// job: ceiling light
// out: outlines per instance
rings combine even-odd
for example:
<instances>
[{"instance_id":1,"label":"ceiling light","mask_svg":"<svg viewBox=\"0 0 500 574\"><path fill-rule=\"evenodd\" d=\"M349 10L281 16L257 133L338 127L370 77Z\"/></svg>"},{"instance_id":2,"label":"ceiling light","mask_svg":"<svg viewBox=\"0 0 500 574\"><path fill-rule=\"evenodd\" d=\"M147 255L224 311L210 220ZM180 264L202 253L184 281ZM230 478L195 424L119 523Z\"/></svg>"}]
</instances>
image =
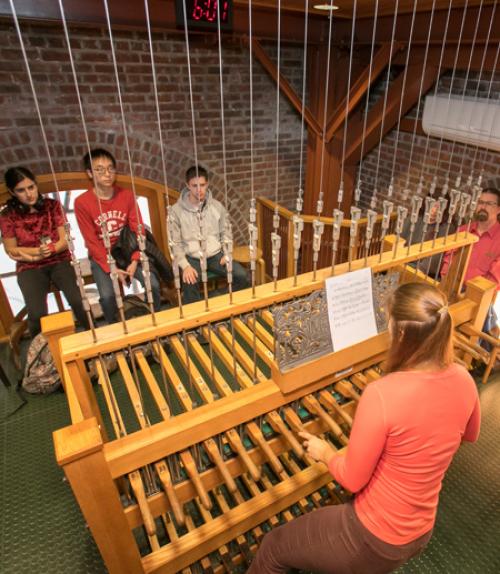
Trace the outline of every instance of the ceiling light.
<instances>
[{"instance_id":1,"label":"ceiling light","mask_svg":"<svg viewBox=\"0 0 500 574\"><path fill-rule=\"evenodd\" d=\"M313 8L317 10L327 11L331 11L339 9L339 6L334 5L330 4L318 4L313 6Z\"/></svg>"}]
</instances>

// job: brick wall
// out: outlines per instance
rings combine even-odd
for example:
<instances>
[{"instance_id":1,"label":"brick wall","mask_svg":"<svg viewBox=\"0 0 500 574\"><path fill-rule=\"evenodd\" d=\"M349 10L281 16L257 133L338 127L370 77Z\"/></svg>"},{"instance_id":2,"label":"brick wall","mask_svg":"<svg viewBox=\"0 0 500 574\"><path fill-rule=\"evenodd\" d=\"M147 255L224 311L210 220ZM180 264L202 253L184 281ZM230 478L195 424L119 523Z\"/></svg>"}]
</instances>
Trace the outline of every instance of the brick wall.
<instances>
[{"instance_id":1,"label":"brick wall","mask_svg":"<svg viewBox=\"0 0 500 574\"><path fill-rule=\"evenodd\" d=\"M383 139L381 145L372 150L365 158L362 164L362 186L363 192L361 202L362 207L368 207L374 189L377 189L378 205L376 209L380 210L383 199L387 197L387 189L393 175L396 201L401 202L400 194L406 182L407 174L409 172L411 191L416 190L420 177L424 179L424 194L428 191L430 182L437 176L437 184L441 187L448 175L451 186L455 181L456 176L462 171L462 185L466 183L467 178L472 171L476 178L480 169L484 169L484 182L497 180L500 176L500 154L483 148L478 148L437 138L418 135L414 137L412 133L403 132L393 129ZM442 77L438 85L437 94L476 96L498 100L500 89L500 73L491 78L491 72L475 73L457 72L453 75L450 71ZM423 98L419 107L417 104L405 117L413 119L421 118L423 110ZM385 87L382 81L375 89L374 102ZM397 152L397 162L392 160ZM434 87L429 93L434 94Z\"/></svg>"},{"instance_id":2,"label":"brick wall","mask_svg":"<svg viewBox=\"0 0 500 574\"><path fill-rule=\"evenodd\" d=\"M79 171L86 148L80 113L67 50L61 26L22 25L23 37L56 171ZM107 29L70 28L70 39L83 102L84 113L91 146L105 146L117 156L120 171L130 173ZM146 33L114 31L114 40L134 175L160 182L163 180L149 46ZM18 39L13 26L1 23L2 45L0 52L0 171L14 164L26 164L38 174L50 171ZM245 46L224 43L223 52L227 177L227 193L237 241L245 244L250 192L250 146L249 53ZM183 173L194 161L193 137L184 36L156 33L153 42L169 186L179 189L183 184ZM224 200L224 181L217 36L197 37L190 45L190 50L198 160L213 173L212 187L217 198ZM276 158L275 153L276 107L276 86L259 64L254 59L254 183L256 195L275 197ZM279 200L284 205L292 205L299 185L300 118L285 98L280 97ZM302 77L302 51L300 47L282 46L281 63L283 72L300 93Z\"/></svg>"}]
</instances>

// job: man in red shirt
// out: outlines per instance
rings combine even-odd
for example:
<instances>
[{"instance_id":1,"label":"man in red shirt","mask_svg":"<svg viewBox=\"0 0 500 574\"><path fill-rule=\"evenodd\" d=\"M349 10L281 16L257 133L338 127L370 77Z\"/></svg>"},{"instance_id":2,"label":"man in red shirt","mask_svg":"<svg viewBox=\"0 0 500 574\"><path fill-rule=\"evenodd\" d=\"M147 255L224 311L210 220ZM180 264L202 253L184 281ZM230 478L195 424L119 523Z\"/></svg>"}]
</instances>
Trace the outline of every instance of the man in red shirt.
<instances>
[{"instance_id":1,"label":"man in red shirt","mask_svg":"<svg viewBox=\"0 0 500 574\"><path fill-rule=\"evenodd\" d=\"M107 258L108 254L103 240L102 225L105 224L112 248L118 240L123 227L128 226L133 233L137 233L139 224L143 221L134 195L131 190L119 187L115 184L116 176L116 161L111 153L103 149L93 149L83 157L84 166L93 185L89 190L75 200L75 214L88 251L93 275L100 295L100 301L106 321L112 323L117 321L118 312ZM131 261L126 269L118 269L119 280L126 285L134 276L144 287L144 278L140 262L140 254L138 250L132 254ZM154 307L158 311L161 305L159 280L155 273L150 273Z\"/></svg>"},{"instance_id":2,"label":"man in red shirt","mask_svg":"<svg viewBox=\"0 0 500 574\"><path fill-rule=\"evenodd\" d=\"M469 231L480 238L473 246L468 266L465 273L464 282L481 275L497 284L497 291L500 286L500 225L498 218L500 211L500 190L494 187L487 187L482 192L479 199L473 221ZM484 332L495 332L497 328L497 318L493 306L491 306L483 328ZM447 275L454 253L450 252L445 255L441 271L442 276ZM467 225L460 227L459 231L465 230Z\"/></svg>"},{"instance_id":3,"label":"man in red shirt","mask_svg":"<svg viewBox=\"0 0 500 574\"><path fill-rule=\"evenodd\" d=\"M482 276L496 283L498 288L500 284L500 224L497 217L500 213L500 191L492 186L484 189L480 196L474 218L469 231L479 237L479 241L474 244L468 266L465 273L465 282L478 276ZM448 253L444 259L440 275L447 275L452 257L452 253ZM458 230L462 231L466 229L466 224Z\"/></svg>"}]
</instances>

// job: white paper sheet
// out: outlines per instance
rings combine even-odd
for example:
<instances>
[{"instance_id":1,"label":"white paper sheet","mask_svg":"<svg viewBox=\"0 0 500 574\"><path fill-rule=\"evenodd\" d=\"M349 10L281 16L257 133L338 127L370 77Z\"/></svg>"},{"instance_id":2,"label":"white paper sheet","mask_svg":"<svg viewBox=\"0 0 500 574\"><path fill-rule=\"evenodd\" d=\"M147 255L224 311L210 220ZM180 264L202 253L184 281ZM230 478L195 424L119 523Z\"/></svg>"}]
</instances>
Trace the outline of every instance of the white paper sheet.
<instances>
[{"instance_id":1,"label":"white paper sheet","mask_svg":"<svg viewBox=\"0 0 500 574\"><path fill-rule=\"evenodd\" d=\"M328 278L325 282L331 338L334 351L338 351L376 335L377 331L372 292L372 277L370 268L365 268L360 270Z\"/></svg>"}]
</instances>

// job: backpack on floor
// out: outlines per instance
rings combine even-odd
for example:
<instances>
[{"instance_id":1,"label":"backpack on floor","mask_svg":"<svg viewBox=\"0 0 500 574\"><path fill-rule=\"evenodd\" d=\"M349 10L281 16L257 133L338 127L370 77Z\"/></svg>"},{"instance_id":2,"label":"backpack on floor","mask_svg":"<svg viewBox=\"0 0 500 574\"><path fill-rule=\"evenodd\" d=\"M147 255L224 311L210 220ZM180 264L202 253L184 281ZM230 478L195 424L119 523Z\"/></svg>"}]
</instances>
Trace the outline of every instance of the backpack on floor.
<instances>
[{"instance_id":1,"label":"backpack on floor","mask_svg":"<svg viewBox=\"0 0 500 574\"><path fill-rule=\"evenodd\" d=\"M28 350L24 375L22 382L22 388L27 392L33 394L48 394L57 390L62 384L46 339L41 332L32 341Z\"/></svg>"}]
</instances>

